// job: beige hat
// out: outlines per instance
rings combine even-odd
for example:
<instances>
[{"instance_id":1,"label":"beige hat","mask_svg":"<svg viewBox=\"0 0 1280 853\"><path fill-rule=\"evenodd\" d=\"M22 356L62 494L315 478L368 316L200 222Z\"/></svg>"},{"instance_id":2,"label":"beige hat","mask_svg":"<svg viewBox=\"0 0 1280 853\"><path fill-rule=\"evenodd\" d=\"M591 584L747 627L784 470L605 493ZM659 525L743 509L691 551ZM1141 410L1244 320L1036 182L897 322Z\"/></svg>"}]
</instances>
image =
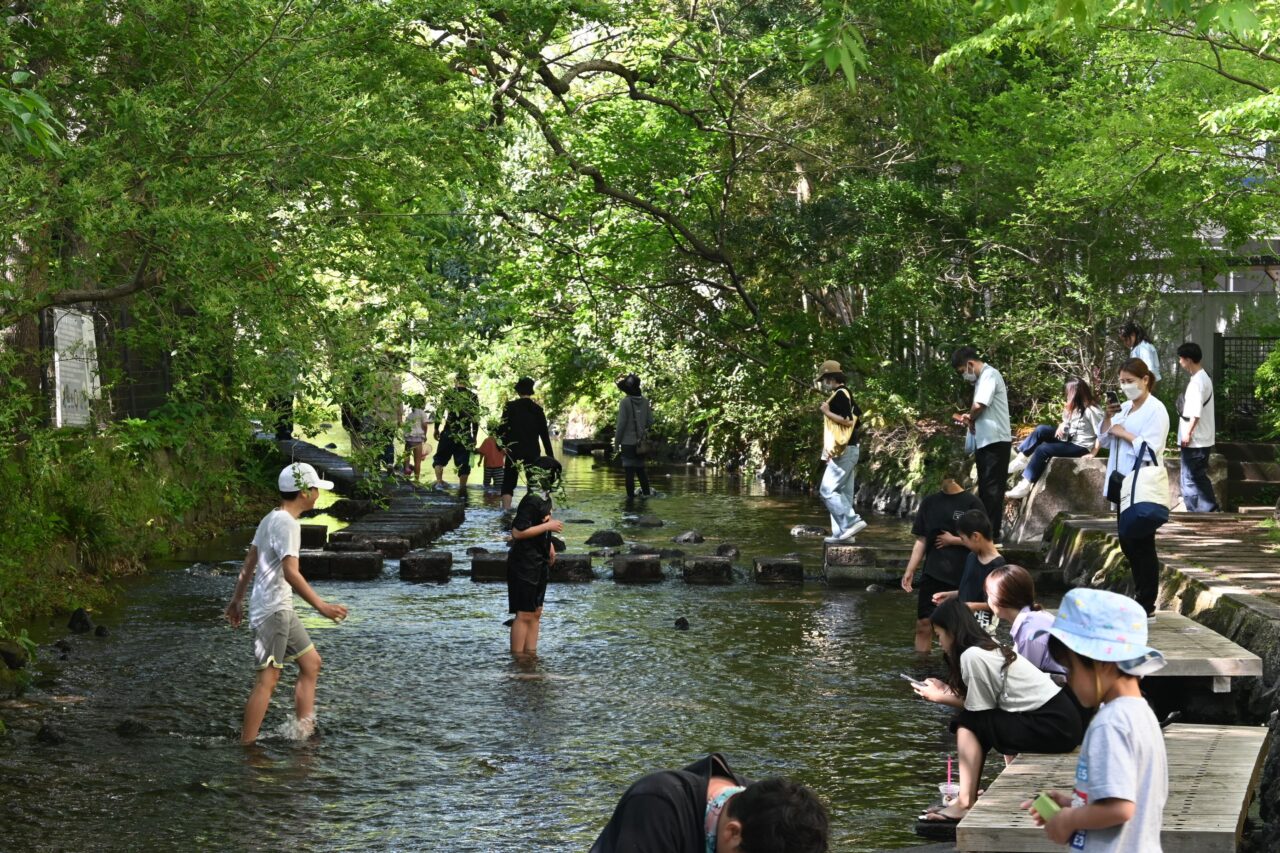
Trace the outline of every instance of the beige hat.
<instances>
[{"instance_id":1,"label":"beige hat","mask_svg":"<svg viewBox=\"0 0 1280 853\"><path fill-rule=\"evenodd\" d=\"M819 369L819 377L829 374L843 372L839 362L834 360L827 360L822 363Z\"/></svg>"}]
</instances>

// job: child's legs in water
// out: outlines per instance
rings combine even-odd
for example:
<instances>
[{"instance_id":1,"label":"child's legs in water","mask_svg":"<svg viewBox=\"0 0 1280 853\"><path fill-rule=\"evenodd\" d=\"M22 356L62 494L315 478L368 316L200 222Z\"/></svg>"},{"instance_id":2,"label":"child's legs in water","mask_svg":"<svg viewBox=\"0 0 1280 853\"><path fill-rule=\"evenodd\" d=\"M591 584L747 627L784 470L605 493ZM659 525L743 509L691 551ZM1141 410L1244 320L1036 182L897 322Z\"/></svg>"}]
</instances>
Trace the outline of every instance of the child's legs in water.
<instances>
[{"instance_id":1,"label":"child's legs in water","mask_svg":"<svg viewBox=\"0 0 1280 853\"><path fill-rule=\"evenodd\" d=\"M322 656L313 648L297 659L299 673L295 688L295 711L297 719L305 725L313 725L315 713L315 695L318 677L322 664Z\"/></svg>"},{"instance_id":2,"label":"child's legs in water","mask_svg":"<svg viewBox=\"0 0 1280 853\"><path fill-rule=\"evenodd\" d=\"M269 705L272 694L278 682L281 670L273 665L269 665L257 671L254 685L244 710L241 743L250 744L256 740Z\"/></svg>"},{"instance_id":3,"label":"child's legs in water","mask_svg":"<svg viewBox=\"0 0 1280 853\"><path fill-rule=\"evenodd\" d=\"M532 654L536 653L542 610L541 606L534 611L523 611L517 612L511 630L511 650L513 654Z\"/></svg>"}]
</instances>

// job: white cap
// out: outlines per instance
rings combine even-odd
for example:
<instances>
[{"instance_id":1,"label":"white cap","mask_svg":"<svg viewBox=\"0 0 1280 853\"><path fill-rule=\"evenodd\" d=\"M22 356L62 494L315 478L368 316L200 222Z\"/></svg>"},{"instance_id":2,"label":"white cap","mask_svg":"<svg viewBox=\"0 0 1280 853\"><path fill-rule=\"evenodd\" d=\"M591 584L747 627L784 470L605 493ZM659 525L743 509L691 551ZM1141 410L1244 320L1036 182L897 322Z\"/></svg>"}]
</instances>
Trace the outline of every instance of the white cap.
<instances>
[{"instance_id":1,"label":"white cap","mask_svg":"<svg viewBox=\"0 0 1280 853\"><path fill-rule=\"evenodd\" d=\"M295 462L282 470L278 478L278 490L282 492L296 492L306 489L317 488L331 491L334 487L334 483L320 478L315 468L311 464L300 462Z\"/></svg>"}]
</instances>

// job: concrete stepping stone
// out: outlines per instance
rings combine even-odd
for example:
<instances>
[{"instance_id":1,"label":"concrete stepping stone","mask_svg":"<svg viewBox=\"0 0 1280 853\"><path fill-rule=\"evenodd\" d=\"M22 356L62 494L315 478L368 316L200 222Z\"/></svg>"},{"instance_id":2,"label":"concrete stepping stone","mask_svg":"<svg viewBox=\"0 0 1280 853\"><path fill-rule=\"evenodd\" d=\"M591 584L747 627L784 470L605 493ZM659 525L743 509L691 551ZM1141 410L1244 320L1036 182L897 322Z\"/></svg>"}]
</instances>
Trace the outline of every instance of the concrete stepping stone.
<instances>
[{"instance_id":1,"label":"concrete stepping stone","mask_svg":"<svg viewBox=\"0 0 1280 853\"><path fill-rule=\"evenodd\" d=\"M372 580L381 577L383 570L383 555L377 551L355 552L343 552L320 550L301 550L299 557L299 566L303 576L309 580L323 579L334 580Z\"/></svg>"},{"instance_id":2,"label":"concrete stepping stone","mask_svg":"<svg viewBox=\"0 0 1280 853\"><path fill-rule=\"evenodd\" d=\"M449 581L452 573L453 555L447 551L416 550L405 554L400 560L400 579L411 581L425 581L444 583Z\"/></svg>"},{"instance_id":3,"label":"concrete stepping stone","mask_svg":"<svg viewBox=\"0 0 1280 853\"><path fill-rule=\"evenodd\" d=\"M618 554L613 557L613 576L616 583L654 583L664 580L660 555L654 554Z\"/></svg>"},{"instance_id":4,"label":"concrete stepping stone","mask_svg":"<svg viewBox=\"0 0 1280 853\"><path fill-rule=\"evenodd\" d=\"M718 585L729 584L733 582L733 570L731 558L722 556L701 556L685 558L682 569L682 576L685 583L693 585Z\"/></svg>"},{"instance_id":5,"label":"concrete stepping stone","mask_svg":"<svg viewBox=\"0 0 1280 853\"><path fill-rule=\"evenodd\" d=\"M500 553L487 553L474 555L471 560L471 578L473 582L507 582L507 552Z\"/></svg>"},{"instance_id":6,"label":"concrete stepping stone","mask_svg":"<svg viewBox=\"0 0 1280 853\"><path fill-rule=\"evenodd\" d=\"M589 554L563 553L557 555L555 563L551 567L549 580L553 583L570 583L595 581L596 577L592 564L592 559Z\"/></svg>"},{"instance_id":7,"label":"concrete stepping stone","mask_svg":"<svg viewBox=\"0 0 1280 853\"><path fill-rule=\"evenodd\" d=\"M752 577L755 583L765 585L802 585L804 580L804 572L803 565L800 559L796 557L786 556L782 557L758 557L754 559Z\"/></svg>"}]
</instances>

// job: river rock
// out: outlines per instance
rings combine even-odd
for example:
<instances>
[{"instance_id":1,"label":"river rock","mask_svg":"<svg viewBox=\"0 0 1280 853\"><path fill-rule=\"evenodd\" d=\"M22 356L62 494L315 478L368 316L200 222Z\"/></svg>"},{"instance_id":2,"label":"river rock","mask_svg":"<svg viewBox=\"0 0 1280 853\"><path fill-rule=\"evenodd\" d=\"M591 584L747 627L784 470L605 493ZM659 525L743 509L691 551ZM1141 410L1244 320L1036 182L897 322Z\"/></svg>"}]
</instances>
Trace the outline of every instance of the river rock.
<instances>
[{"instance_id":1,"label":"river rock","mask_svg":"<svg viewBox=\"0 0 1280 853\"><path fill-rule=\"evenodd\" d=\"M96 625L94 632L95 636L100 638L105 637L109 635L109 629L104 625Z\"/></svg>"},{"instance_id":2,"label":"river rock","mask_svg":"<svg viewBox=\"0 0 1280 853\"><path fill-rule=\"evenodd\" d=\"M794 537L800 538L811 537L825 537L829 535L828 531L820 527L812 525L795 525L790 530L790 534Z\"/></svg>"},{"instance_id":3,"label":"river rock","mask_svg":"<svg viewBox=\"0 0 1280 853\"><path fill-rule=\"evenodd\" d=\"M873 583L866 586L866 592L876 594L885 592L885 587L879 584Z\"/></svg>"},{"instance_id":4,"label":"river rock","mask_svg":"<svg viewBox=\"0 0 1280 853\"><path fill-rule=\"evenodd\" d=\"M690 624L686 617L678 617L674 623L674 627L678 630L685 631L689 630Z\"/></svg>"},{"instance_id":5,"label":"river rock","mask_svg":"<svg viewBox=\"0 0 1280 853\"><path fill-rule=\"evenodd\" d=\"M783 557L763 557L755 558L753 565L753 579L757 584L772 585L803 585L804 575L803 564L799 559L788 556Z\"/></svg>"},{"instance_id":6,"label":"river rock","mask_svg":"<svg viewBox=\"0 0 1280 853\"><path fill-rule=\"evenodd\" d=\"M147 724L135 718L129 717L124 719L115 727L115 731L119 736L127 738L140 736L150 734L152 730Z\"/></svg>"},{"instance_id":7,"label":"river rock","mask_svg":"<svg viewBox=\"0 0 1280 853\"><path fill-rule=\"evenodd\" d=\"M633 544L628 549L628 554L643 555L660 555L662 550L654 546L642 544Z\"/></svg>"},{"instance_id":8,"label":"river rock","mask_svg":"<svg viewBox=\"0 0 1280 853\"><path fill-rule=\"evenodd\" d=\"M716 548L716 555L731 558L737 558L740 554L740 550L737 546L730 543L723 543Z\"/></svg>"},{"instance_id":9,"label":"river rock","mask_svg":"<svg viewBox=\"0 0 1280 853\"><path fill-rule=\"evenodd\" d=\"M48 745L58 745L64 743L67 739L65 734L58 727L46 721L41 723L41 725L35 736L36 740L40 743Z\"/></svg>"},{"instance_id":10,"label":"river rock","mask_svg":"<svg viewBox=\"0 0 1280 853\"><path fill-rule=\"evenodd\" d=\"M570 519L565 523L590 525L595 524L594 520L582 518L577 519Z\"/></svg>"},{"instance_id":11,"label":"river rock","mask_svg":"<svg viewBox=\"0 0 1280 853\"><path fill-rule=\"evenodd\" d=\"M374 506L372 501L365 499L341 498L327 508L328 514L340 520L351 521L359 518L373 511Z\"/></svg>"},{"instance_id":12,"label":"river rock","mask_svg":"<svg viewBox=\"0 0 1280 853\"><path fill-rule=\"evenodd\" d=\"M11 639L0 640L0 658L8 669L13 670L21 669L26 666L29 657L26 649Z\"/></svg>"},{"instance_id":13,"label":"river rock","mask_svg":"<svg viewBox=\"0 0 1280 853\"><path fill-rule=\"evenodd\" d=\"M474 556L477 554L484 554L489 553L489 549L481 546L472 546L467 548L465 553L469 556Z\"/></svg>"},{"instance_id":14,"label":"river rock","mask_svg":"<svg viewBox=\"0 0 1280 853\"><path fill-rule=\"evenodd\" d=\"M658 528L664 526L665 522L661 519L652 515L644 515L638 517L630 522L635 526L646 528Z\"/></svg>"},{"instance_id":15,"label":"river rock","mask_svg":"<svg viewBox=\"0 0 1280 853\"><path fill-rule=\"evenodd\" d=\"M427 581L439 583L448 582L452 572L453 556L451 552L445 551L416 550L406 553L400 560L399 576L402 580L413 581Z\"/></svg>"},{"instance_id":16,"label":"river rock","mask_svg":"<svg viewBox=\"0 0 1280 853\"><path fill-rule=\"evenodd\" d=\"M587 545L609 547L618 547L622 545L624 541L620 533L613 530L599 530L592 533L586 542Z\"/></svg>"},{"instance_id":17,"label":"river rock","mask_svg":"<svg viewBox=\"0 0 1280 853\"><path fill-rule=\"evenodd\" d=\"M596 576L592 566L591 557L587 554L558 553L555 562L551 567L549 581L555 583L566 583L587 582L595 580Z\"/></svg>"},{"instance_id":18,"label":"river rock","mask_svg":"<svg viewBox=\"0 0 1280 853\"><path fill-rule=\"evenodd\" d=\"M339 448L335 443L331 442L325 445L325 449L332 450L336 450Z\"/></svg>"},{"instance_id":19,"label":"river rock","mask_svg":"<svg viewBox=\"0 0 1280 853\"><path fill-rule=\"evenodd\" d=\"M696 544L704 542L705 538L701 532L697 530L691 530L676 536L671 540L677 544Z\"/></svg>"},{"instance_id":20,"label":"river rock","mask_svg":"<svg viewBox=\"0 0 1280 853\"><path fill-rule=\"evenodd\" d=\"M682 569L682 577L687 584L696 585L718 585L732 583L733 578L731 561L729 557L712 556L690 557L685 560Z\"/></svg>"},{"instance_id":21,"label":"river rock","mask_svg":"<svg viewBox=\"0 0 1280 853\"><path fill-rule=\"evenodd\" d=\"M473 555L471 562L471 578L473 582L507 582L507 553L486 553Z\"/></svg>"},{"instance_id":22,"label":"river rock","mask_svg":"<svg viewBox=\"0 0 1280 853\"><path fill-rule=\"evenodd\" d=\"M655 554L633 555L626 555L618 554L613 559L614 581L620 583L651 583L663 581L663 575L660 555Z\"/></svg>"},{"instance_id":23,"label":"river rock","mask_svg":"<svg viewBox=\"0 0 1280 853\"><path fill-rule=\"evenodd\" d=\"M77 608L71 615L67 626L70 631L74 633L86 633L90 631L94 628L94 623L87 613L83 608Z\"/></svg>"}]
</instances>

